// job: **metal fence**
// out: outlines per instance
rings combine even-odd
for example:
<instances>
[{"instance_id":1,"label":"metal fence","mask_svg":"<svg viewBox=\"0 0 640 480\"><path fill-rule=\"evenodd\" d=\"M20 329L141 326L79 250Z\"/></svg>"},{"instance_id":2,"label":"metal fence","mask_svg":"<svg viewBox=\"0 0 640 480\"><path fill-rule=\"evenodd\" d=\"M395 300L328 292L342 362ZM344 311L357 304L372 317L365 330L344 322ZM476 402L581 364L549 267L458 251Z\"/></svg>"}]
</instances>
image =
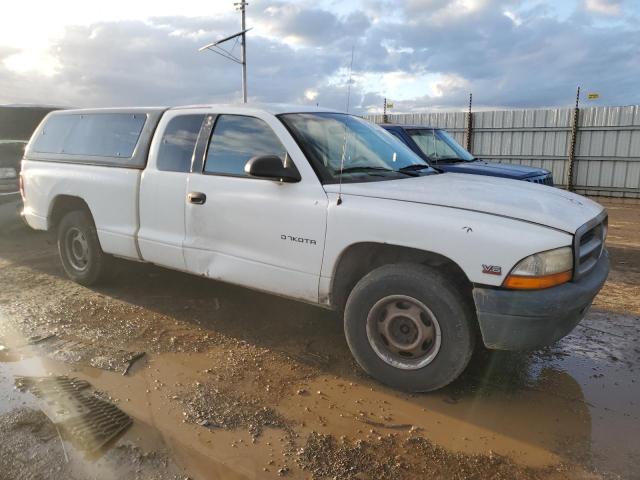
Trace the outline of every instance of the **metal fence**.
<instances>
[{"instance_id":1,"label":"metal fence","mask_svg":"<svg viewBox=\"0 0 640 480\"><path fill-rule=\"evenodd\" d=\"M443 128L452 133L461 145L467 145L467 137L471 134L471 153L486 160L527 165L545 168L552 171L556 185L566 188L569 184L569 155L573 123L574 108L559 108L555 109L534 109L472 112L472 131L468 131L467 112L450 112L403 114L387 114L387 120L391 123L425 125ZM580 109L578 116L573 179L573 189L581 194L621 197L640 198L640 106L592 107ZM379 123L383 121L383 115L368 115L367 119Z\"/></svg>"}]
</instances>

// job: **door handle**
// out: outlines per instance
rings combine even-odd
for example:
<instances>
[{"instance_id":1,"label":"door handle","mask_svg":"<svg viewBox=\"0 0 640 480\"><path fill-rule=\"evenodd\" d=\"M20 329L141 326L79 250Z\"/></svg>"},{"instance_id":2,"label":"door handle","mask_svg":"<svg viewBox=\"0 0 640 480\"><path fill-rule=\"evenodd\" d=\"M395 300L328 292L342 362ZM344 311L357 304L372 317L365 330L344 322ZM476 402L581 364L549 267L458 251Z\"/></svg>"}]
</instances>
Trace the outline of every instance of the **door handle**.
<instances>
[{"instance_id":1,"label":"door handle","mask_svg":"<svg viewBox=\"0 0 640 480\"><path fill-rule=\"evenodd\" d=\"M187 196L187 201L190 203L197 205L201 205L205 203L206 201L206 196L204 193L200 192L190 192Z\"/></svg>"}]
</instances>

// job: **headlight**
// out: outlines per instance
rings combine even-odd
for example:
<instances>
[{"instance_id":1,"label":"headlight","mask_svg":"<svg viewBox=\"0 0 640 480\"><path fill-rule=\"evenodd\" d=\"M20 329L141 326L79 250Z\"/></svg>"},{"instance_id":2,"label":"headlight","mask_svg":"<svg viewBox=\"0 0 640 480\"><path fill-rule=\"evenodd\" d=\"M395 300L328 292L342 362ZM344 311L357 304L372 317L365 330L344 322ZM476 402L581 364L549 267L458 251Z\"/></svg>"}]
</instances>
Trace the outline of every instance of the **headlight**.
<instances>
[{"instance_id":1,"label":"headlight","mask_svg":"<svg viewBox=\"0 0 640 480\"><path fill-rule=\"evenodd\" d=\"M0 168L0 179L10 179L17 178L17 174L16 169L12 168Z\"/></svg>"},{"instance_id":2,"label":"headlight","mask_svg":"<svg viewBox=\"0 0 640 480\"><path fill-rule=\"evenodd\" d=\"M573 271L573 252L571 247L563 247L556 249L531 255L520 261L512 270L503 283L503 287L514 289L540 289L547 288L561 284L571 280Z\"/></svg>"}]
</instances>

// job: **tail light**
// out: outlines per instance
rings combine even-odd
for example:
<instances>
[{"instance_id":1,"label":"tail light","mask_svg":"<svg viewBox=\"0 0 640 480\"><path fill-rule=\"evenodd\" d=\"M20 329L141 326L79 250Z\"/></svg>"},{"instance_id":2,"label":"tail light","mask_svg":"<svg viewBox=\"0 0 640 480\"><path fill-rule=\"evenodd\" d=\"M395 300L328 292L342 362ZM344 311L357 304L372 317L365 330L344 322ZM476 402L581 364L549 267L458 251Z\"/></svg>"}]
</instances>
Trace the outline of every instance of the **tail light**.
<instances>
[{"instance_id":1,"label":"tail light","mask_svg":"<svg viewBox=\"0 0 640 480\"><path fill-rule=\"evenodd\" d=\"M24 186L24 182L22 173L20 173L19 178L19 190L23 201L26 200L25 195Z\"/></svg>"}]
</instances>

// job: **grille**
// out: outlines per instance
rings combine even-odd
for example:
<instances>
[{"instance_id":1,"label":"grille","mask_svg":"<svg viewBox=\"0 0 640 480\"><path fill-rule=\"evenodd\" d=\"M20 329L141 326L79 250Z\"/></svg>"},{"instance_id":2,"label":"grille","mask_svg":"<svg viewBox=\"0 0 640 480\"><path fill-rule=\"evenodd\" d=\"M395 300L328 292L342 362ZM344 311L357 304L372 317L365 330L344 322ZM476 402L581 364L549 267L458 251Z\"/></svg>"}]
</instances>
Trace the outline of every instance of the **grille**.
<instances>
[{"instance_id":1,"label":"grille","mask_svg":"<svg viewBox=\"0 0 640 480\"><path fill-rule=\"evenodd\" d=\"M577 279L583 276L593 269L601 255L603 250L607 232L608 218L606 212L602 213L578 229L575 236L574 245L574 278Z\"/></svg>"},{"instance_id":2,"label":"grille","mask_svg":"<svg viewBox=\"0 0 640 480\"><path fill-rule=\"evenodd\" d=\"M526 178L524 180L531 183L541 184L550 186L554 186L553 177L551 173L534 177Z\"/></svg>"}]
</instances>

